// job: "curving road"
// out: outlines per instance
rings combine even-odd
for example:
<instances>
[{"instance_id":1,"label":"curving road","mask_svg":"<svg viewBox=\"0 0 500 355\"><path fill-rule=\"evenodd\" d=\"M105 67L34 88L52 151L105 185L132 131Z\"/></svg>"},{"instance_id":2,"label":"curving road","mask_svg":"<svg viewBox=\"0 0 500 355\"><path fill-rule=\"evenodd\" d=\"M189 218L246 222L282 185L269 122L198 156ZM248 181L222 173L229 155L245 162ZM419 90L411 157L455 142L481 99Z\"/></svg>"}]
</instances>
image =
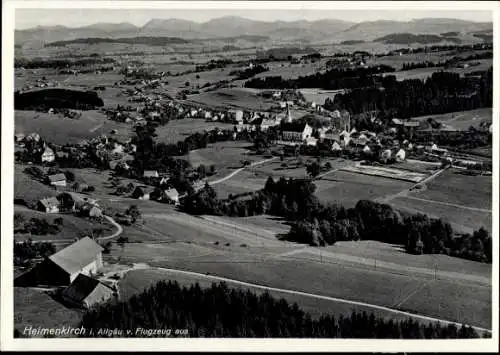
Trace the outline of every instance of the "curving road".
<instances>
[{"instance_id":1,"label":"curving road","mask_svg":"<svg viewBox=\"0 0 500 355\"><path fill-rule=\"evenodd\" d=\"M339 298L304 292L261 285L223 277L182 270L166 268L158 268L160 267L154 269L163 270L169 272L193 276L220 281L222 281L234 284L270 291L285 293L303 296L336 302L365 307L402 315L426 321L439 322L446 325L456 325L457 327L461 327L462 323L416 314L387 307L363 302L350 300L343 298ZM474 326L470 326L475 330L479 332L484 332L491 333L490 329Z\"/></svg>"},{"instance_id":2,"label":"curving road","mask_svg":"<svg viewBox=\"0 0 500 355\"><path fill-rule=\"evenodd\" d=\"M97 238L98 241L113 239L113 238L117 237L122 234L123 230L122 226L115 221L112 217L105 215L104 214L104 218L105 218L112 224L117 228L117 231L111 235L109 236Z\"/></svg>"}]
</instances>

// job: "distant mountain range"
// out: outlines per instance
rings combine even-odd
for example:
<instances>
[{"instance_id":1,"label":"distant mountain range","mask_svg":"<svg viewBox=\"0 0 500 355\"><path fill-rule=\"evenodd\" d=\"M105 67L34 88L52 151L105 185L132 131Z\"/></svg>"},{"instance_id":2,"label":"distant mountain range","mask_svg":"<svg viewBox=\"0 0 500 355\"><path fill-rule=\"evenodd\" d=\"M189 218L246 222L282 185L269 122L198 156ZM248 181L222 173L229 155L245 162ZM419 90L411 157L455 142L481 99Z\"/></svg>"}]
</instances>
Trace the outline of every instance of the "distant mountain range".
<instances>
[{"instance_id":1,"label":"distant mountain range","mask_svg":"<svg viewBox=\"0 0 500 355\"><path fill-rule=\"evenodd\" d=\"M262 41L302 41L312 43L316 42L371 41L386 36L400 33L422 35L437 35L449 32L457 32L461 34L468 34L475 33L492 34L492 22L482 23L451 19L419 19L406 22L381 20L356 23L340 20L332 19L313 21L282 21L266 22L231 16L218 18L202 23L178 19L152 19L143 26L139 27L129 23L97 23L92 25L76 28L70 28L63 26L38 27L30 29L15 31L15 41L16 45L34 42L45 44L60 41L69 41L81 38L120 38L149 36L179 38L188 40L246 36L261 36ZM472 36L477 40L481 38Z\"/></svg>"}]
</instances>

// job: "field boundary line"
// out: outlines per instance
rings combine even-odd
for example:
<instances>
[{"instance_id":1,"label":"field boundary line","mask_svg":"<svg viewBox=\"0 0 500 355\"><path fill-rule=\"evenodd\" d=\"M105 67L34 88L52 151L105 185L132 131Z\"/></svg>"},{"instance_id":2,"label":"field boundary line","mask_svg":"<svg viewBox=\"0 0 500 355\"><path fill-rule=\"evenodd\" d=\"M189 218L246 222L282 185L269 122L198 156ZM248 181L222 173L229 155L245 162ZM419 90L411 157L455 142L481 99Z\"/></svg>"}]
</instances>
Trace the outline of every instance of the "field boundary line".
<instances>
[{"instance_id":1,"label":"field boundary line","mask_svg":"<svg viewBox=\"0 0 500 355\"><path fill-rule=\"evenodd\" d=\"M488 213L492 213L492 211L488 209L484 209L480 208L472 207L445 202L427 199L425 199L413 196L408 195L406 196L400 196L402 197L415 200L437 204L464 209L474 211Z\"/></svg>"},{"instance_id":2,"label":"field boundary line","mask_svg":"<svg viewBox=\"0 0 500 355\"><path fill-rule=\"evenodd\" d=\"M156 267L151 267L164 271L206 278L236 284L243 286L251 287L265 290L291 294L314 298L353 305L354 305L381 310L427 321L437 322L460 327L468 324L417 314L388 307L359 301L355 301L342 298L327 296L300 291L279 288L246 282L214 275L208 275L196 272L176 269ZM476 326L468 325L469 326L477 331L491 333L492 330Z\"/></svg>"}]
</instances>

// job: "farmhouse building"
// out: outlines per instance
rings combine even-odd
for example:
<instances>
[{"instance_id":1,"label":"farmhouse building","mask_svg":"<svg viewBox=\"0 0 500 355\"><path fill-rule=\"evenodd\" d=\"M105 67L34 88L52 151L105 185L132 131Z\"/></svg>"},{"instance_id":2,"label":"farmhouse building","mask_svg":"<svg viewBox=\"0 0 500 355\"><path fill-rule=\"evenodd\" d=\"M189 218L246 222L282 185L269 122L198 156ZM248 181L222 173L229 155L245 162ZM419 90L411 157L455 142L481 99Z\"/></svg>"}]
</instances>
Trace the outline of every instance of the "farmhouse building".
<instances>
[{"instance_id":1,"label":"farmhouse building","mask_svg":"<svg viewBox=\"0 0 500 355\"><path fill-rule=\"evenodd\" d=\"M65 187L66 185L66 178L64 174L62 173L58 173L60 174L49 175L48 177L48 181L50 185L55 186L61 186Z\"/></svg>"},{"instance_id":2,"label":"farmhouse building","mask_svg":"<svg viewBox=\"0 0 500 355\"><path fill-rule=\"evenodd\" d=\"M40 211L47 213L59 213L59 208L60 204L57 198L53 197L48 198L44 199L38 201L37 205L37 209Z\"/></svg>"},{"instance_id":3,"label":"farmhouse building","mask_svg":"<svg viewBox=\"0 0 500 355\"><path fill-rule=\"evenodd\" d=\"M102 267L102 247L89 237L84 237L67 247L48 257L29 271L16 278L14 282L16 286L48 285L53 286L62 286L71 284L76 279L79 274L89 275L94 274Z\"/></svg>"},{"instance_id":4,"label":"farmhouse building","mask_svg":"<svg viewBox=\"0 0 500 355\"><path fill-rule=\"evenodd\" d=\"M143 174L143 177L146 178L159 178L159 173L155 170L145 170Z\"/></svg>"},{"instance_id":5,"label":"farmhouse building","mask_svg":"<svg viewBox=\"0 0 500 355\"><path fill-rule=\"evenodd\" d=\"M170 202L177 205L179 202L179 195L178 191L174 188L170 189L165 190L165 193L168 200Z\"/></svg>"},{"instance_id":6,"label":"farmhouse building","mask_svg":"<svg viewBox=\"0 0 500 355\"><path fill-rule=\"evenodd\" d=\"M63 301L75 307L88 309L94 305L108 300L113 297L114 292L112 288L102 283L96 279L83 274L79 274L72 283L63 290L61 294Z\"/></svg>"}]
</instances>

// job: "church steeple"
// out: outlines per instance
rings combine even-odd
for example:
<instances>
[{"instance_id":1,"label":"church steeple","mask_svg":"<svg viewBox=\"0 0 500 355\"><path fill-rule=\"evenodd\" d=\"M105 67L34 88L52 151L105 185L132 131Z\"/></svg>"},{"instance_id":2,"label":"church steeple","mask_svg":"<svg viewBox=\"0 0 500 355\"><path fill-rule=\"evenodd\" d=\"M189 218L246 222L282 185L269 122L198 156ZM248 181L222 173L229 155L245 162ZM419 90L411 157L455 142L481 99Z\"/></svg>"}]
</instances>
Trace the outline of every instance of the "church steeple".
<instances>
[{"instance_id":1,"label":"church steeple","mask_svg":"<svg viewBox=\"0 0 500 355\"><path fill-rule=\"evenodd\" d=\"M288 122L289 123L293 121L290 111L289 105L287 101L286 108L287 109L286 122Z\"/></svg>"}]
</instances>

